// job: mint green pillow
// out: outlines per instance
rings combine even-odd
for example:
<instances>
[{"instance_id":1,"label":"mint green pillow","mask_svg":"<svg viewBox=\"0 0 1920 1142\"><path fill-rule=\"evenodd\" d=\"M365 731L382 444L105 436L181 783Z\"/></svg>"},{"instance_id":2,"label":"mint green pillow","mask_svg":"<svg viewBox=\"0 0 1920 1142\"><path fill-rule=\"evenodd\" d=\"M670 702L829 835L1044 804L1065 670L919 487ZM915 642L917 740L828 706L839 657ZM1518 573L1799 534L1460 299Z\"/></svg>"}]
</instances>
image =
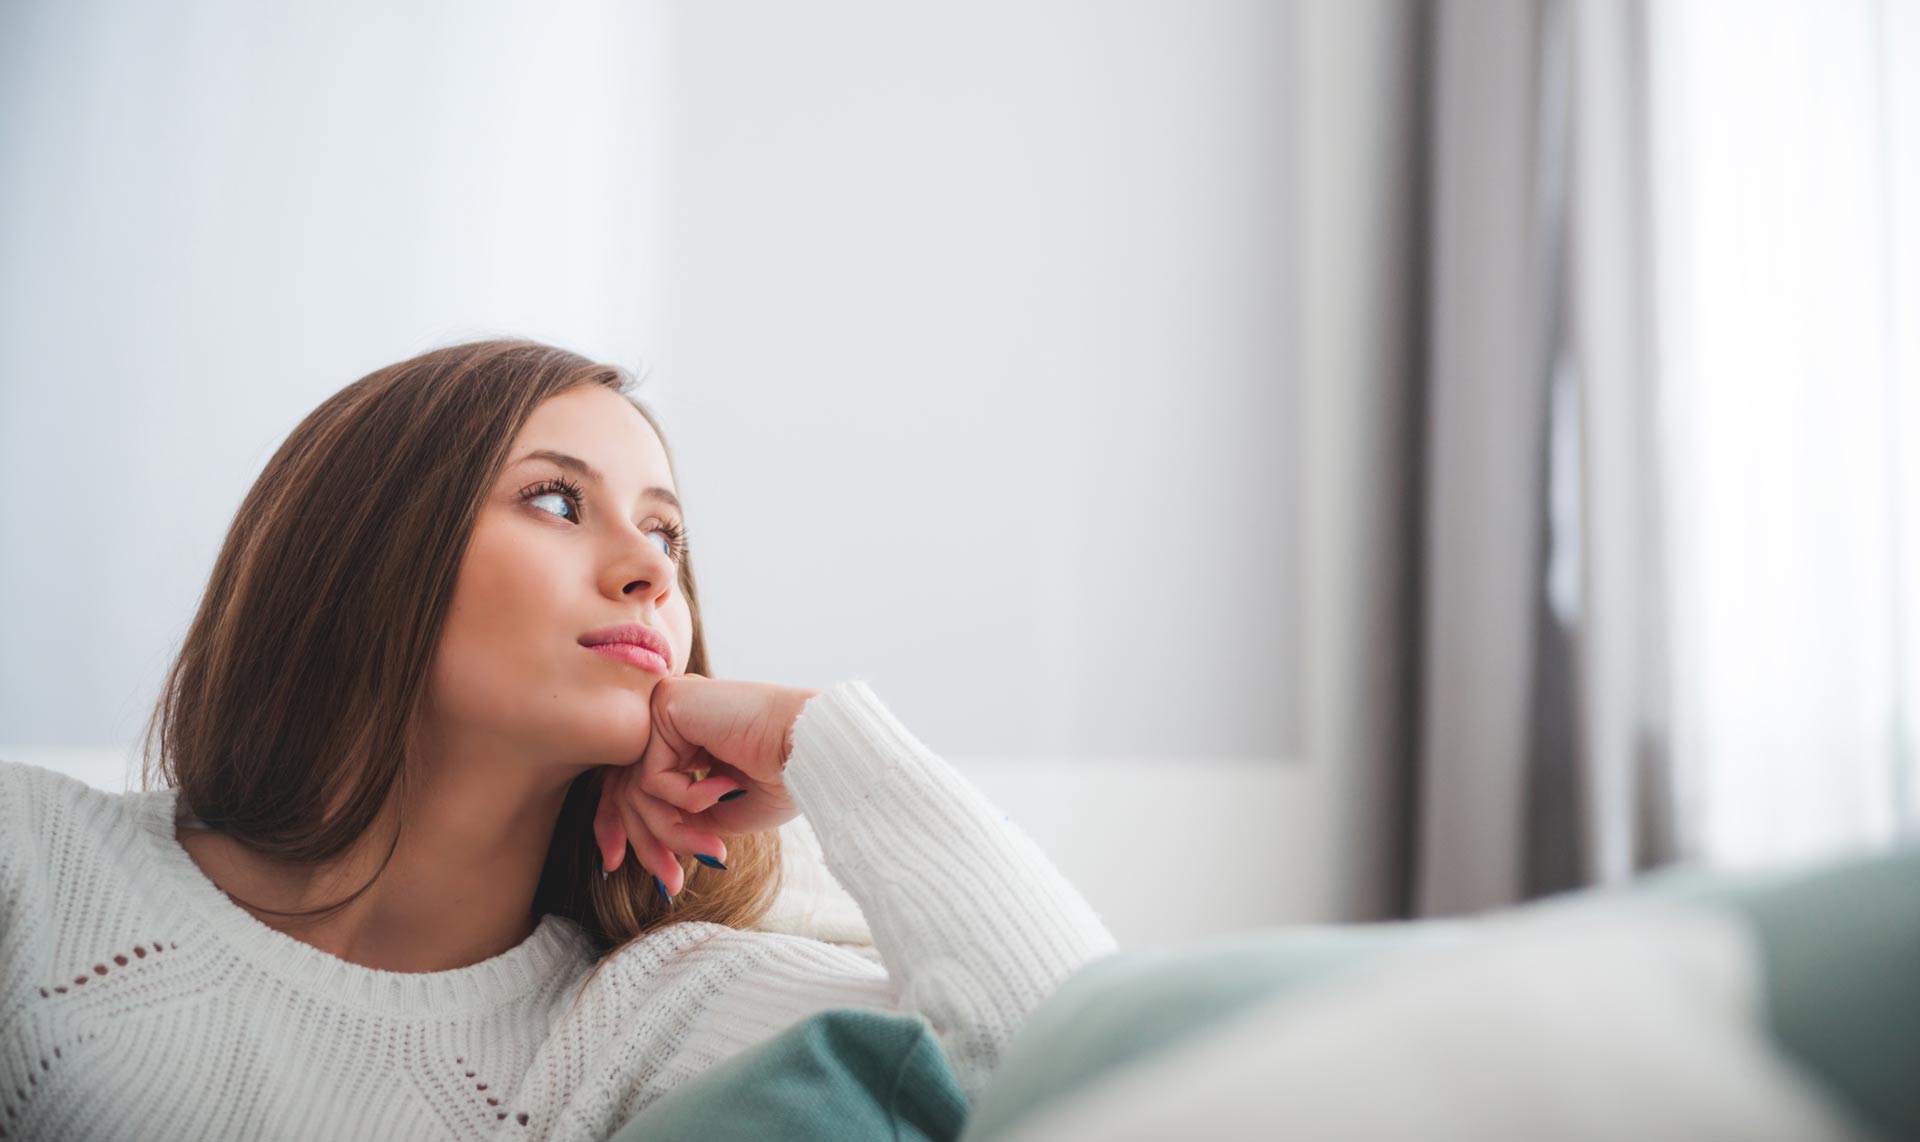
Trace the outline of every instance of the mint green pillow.
<instances>
[{"instance_id":1,"label":"mint green pillow","mask_svg":"<svg viewBox=\"0 0 1920 1142\"><path fill-rule=\"evenodd\" d=\"M1828 1092L1888 1138L1920 1139L1920 845L1910 845L1891 853L1848 857L1793 871L1731 875L1682 868L1650 878L1645 889L1672 898L1732 909L1748 921L1761 949L1769 1029L1776 1044L1822 1082Z\"/></svg>"},{"instance_id":2,"label":"mint green pillow","mask_svg":"<svg viewBox=\"0 0 1920 1142\"><path fill-rule=\"evenodd\" d=\"M765 1042L728 1058L665 1094L629 1120L612 1138L617 1142L762 1142L767 1139L837 1142L866 1139L901 1139L910 1142L953 1142L970 1109L929 1026L920 1016L849 1007L825 1011L803 1020Z\"/></svg>"}]
</instances>

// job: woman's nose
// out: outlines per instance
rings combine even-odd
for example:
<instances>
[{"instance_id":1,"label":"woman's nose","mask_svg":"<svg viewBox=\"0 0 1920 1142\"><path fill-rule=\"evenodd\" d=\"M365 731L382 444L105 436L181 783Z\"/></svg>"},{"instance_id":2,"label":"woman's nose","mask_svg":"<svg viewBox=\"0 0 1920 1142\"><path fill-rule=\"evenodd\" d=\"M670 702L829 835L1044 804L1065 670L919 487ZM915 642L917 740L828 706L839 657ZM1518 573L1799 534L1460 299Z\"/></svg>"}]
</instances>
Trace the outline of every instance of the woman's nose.
<instances>
[{"instance_id":1,"label":"woman's nose","mask_svg":"<svg viewBox=\"0 0 1920 1142\"><path fill-rule=\"evenodd\" d=\"M632 541L620 558L608 570L609 584L629 599L647 595L664 596L676 580L677 566L669 555L661 549L655 537L635 530L628 538Z\"/></svg>"}]
</instances>

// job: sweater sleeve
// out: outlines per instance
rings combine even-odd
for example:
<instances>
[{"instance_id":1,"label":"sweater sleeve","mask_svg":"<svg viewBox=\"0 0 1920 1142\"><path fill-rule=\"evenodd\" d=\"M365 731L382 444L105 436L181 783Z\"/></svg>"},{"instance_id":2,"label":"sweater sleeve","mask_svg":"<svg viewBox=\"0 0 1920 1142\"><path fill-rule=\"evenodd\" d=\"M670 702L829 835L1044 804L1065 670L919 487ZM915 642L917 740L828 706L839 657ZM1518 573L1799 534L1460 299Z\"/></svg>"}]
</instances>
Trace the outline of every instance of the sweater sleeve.
<instances>
[{"instance_id":1,"label":"sweater sleeve","mask_svg":"<svg viewBox=\"0 0 1920 1142\"><path fill-rule=\"evenodd\" d=\"M903 1009L923 1015L941 1041L963 1091L977 1098L1006 1045L1040 1001L1079 967L1116 949L1116 942L1098 915L1035 843L966 779L909 732L861 680L845 680L809 698L794 723L785 783L817 836L825 862L860 907Z\"/></svg>"}]
</instances>

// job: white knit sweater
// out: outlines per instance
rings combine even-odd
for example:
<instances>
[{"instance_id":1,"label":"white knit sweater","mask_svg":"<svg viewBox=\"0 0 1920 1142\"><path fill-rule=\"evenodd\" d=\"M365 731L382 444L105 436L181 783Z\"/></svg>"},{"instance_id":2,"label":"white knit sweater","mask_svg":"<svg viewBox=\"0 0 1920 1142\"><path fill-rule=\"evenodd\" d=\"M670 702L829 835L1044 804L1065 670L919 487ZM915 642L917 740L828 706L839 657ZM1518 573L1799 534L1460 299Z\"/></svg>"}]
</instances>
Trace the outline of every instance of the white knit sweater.
<instances>
[{"instance_id":1,"label":"white knit sweater","mask_svg":"<svg viewBox=\"0 0 1920 1142\"><path fill-rule=\"evenodd\" d=\"M862 680L840 682L809 699L795 725L786 781L833 874L860 905L882 962L815 938L692 922L670 925L617 952L570 1011L568 1002L594 964L585 933L574 923L549 913L523 944L479 964L435 973L396 973L352 964L265 925L224 895L176 841L176 790L111 794L45 768L0 761L0 1136L76 1140L428 1138L603 1139L664 1091L817 1011L848 1005L919 1013L937 1033L964 1091L976 1097L1010 1037L1060 980L1116 945L1102 921L1040 849L962 776L908 732Z\"/></svg>"}]
</instances>

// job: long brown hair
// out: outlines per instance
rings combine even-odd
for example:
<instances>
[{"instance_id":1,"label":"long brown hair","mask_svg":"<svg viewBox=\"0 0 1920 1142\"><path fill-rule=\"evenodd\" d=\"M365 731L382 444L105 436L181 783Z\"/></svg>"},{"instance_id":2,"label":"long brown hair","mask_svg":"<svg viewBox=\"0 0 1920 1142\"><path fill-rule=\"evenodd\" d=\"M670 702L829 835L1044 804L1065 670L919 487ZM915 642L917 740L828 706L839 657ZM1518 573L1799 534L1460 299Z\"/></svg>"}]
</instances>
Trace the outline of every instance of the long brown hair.
<instances>
[{"instance_id":1,"label":"long brown hair","mask_svg":"<svg viewBox=\"0 0 1920 1142\"><path fill-rule=\"evenodd\" d=\"M602 384L624 395L659 433L658 420L631 392L635 379L624 369L530 340L485 340L444 347L375 371L330 396L291 432L246 494L214 564L209 584L145 730L141 787L150 789L155 772L201 822L272 862L314 866L340 856L365 834L408 779L405 748L474 522L518 432L542 400L579 385ZM605 881L591 825L606 767L595 767L568 787L536 891L533 914L557 913L581 925L601 955L668 923L696 920L747 929L764 917L780 888L780 836L773 831L729 839L725 873L681 857L686 887L669 907L631 856ZM678 572L692 615L692 643L686 671L712 677L690 551ZM368 890L388 864L400 832L369 882L337 902L305 911L256 910L301 919L331 913Z\"/></svg>"}]
</instances>

